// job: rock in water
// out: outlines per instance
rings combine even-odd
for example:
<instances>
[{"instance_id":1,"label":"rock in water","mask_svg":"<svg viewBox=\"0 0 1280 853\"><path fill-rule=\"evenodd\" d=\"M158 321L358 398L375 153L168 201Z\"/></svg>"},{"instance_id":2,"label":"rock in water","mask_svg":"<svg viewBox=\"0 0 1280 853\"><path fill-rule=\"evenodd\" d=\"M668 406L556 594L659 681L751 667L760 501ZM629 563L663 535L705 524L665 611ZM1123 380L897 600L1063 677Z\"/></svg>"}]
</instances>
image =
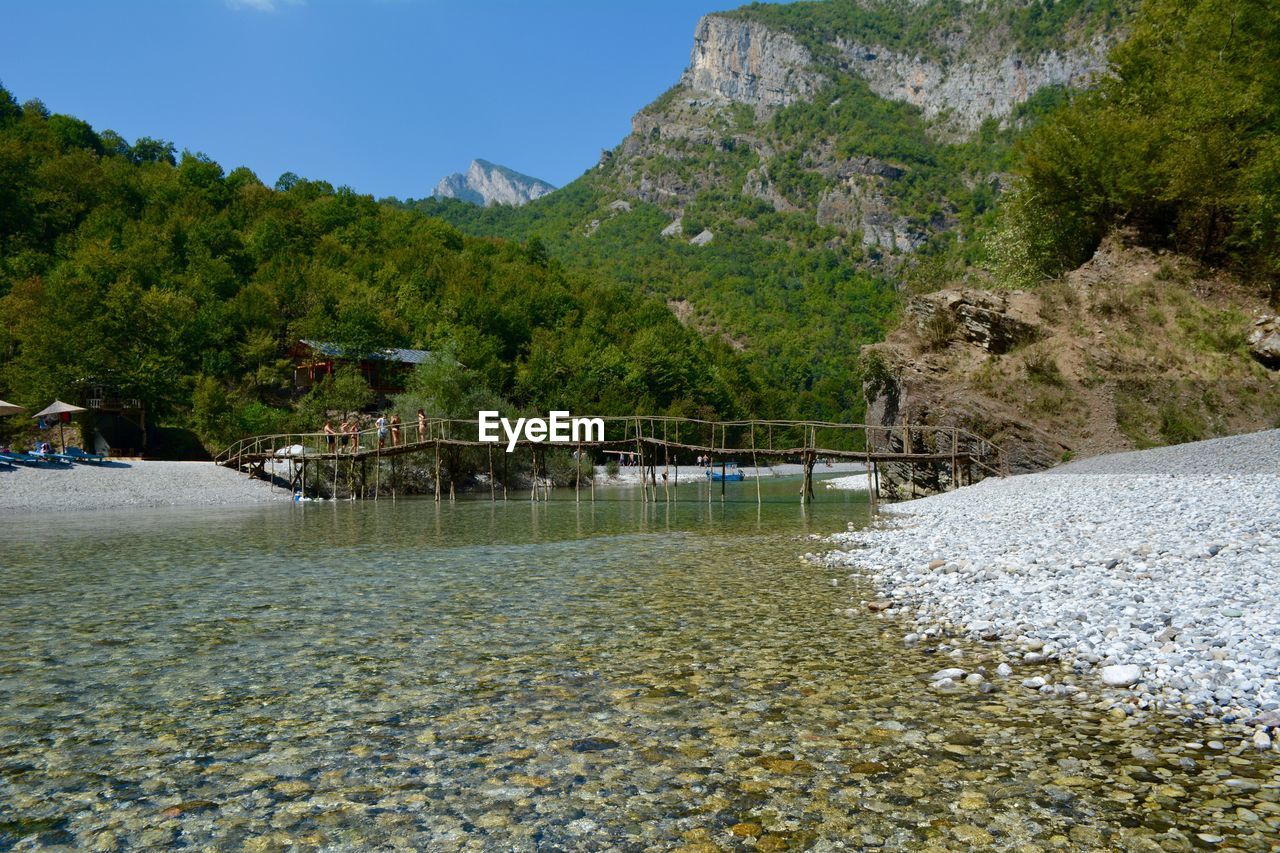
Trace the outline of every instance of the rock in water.
<instances>
[{"instance_id":1,"label":"rock in water","mask_svg":"<svg viewBox=\"0 0 1280 853\"><path fill-rule=\"evenodd\" d=\"M1105 684L1114 687L1129 687L1141 680L1142 674L1140 667L1136 665L1113 665L1102 668L1101 676Z\"/></svg>"},{"instance_id":2,"label":"rock in water","mask_svg":"<svg viewBox=\"0 0 1280 853\"><path fill-rule=\"evenodd\" d=\"M934 682L946 679L958 679L964 677L965 670L958 668L946 668L936 672L931 676L929 680Z\"/></svg>"}]
</instances>

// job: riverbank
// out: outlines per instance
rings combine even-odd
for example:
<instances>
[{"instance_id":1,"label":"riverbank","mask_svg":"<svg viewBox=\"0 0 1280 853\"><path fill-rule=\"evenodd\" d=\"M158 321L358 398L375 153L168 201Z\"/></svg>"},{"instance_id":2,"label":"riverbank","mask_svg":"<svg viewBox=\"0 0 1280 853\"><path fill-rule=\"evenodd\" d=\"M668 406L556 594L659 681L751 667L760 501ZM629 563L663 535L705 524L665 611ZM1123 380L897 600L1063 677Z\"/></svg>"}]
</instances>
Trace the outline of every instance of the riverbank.
<instances>
[{"instance_id":1,"label":"riverbank","mask_svg":"<svg viewBox=\"0 0 1280 853\"><path fill-rule=\"evenodd\" d=\"M212 506L261 503L289 499L287 493L266 483L209 462L131 461L116 461L103 466L77 465L73 467L35 468L20 466L0 470L0 514L55 513L112 509L176 506Z\"/></svg>"},{"instance_id":2,"label":"riverbank","mask_svg":"<svg viewBox=\"0 0 1280 853\"><path fill-rule=\"evenodd\" d=\"M986 480L970 487L892 507L874 529L834 536L840 550L822 557L826 565L855 568L873 581L885 598L867 606L915 626L903 640L911 646L961 634L1006 650L1000 676L1023 679L1026 688L1063 696L1099 690L1113 709L1162 708L1200 719L1254 723L1258 748L1273 745L1268 729L1280 724L1280 445L1280 429L1174 447L1096 457L1037 474ZM933 678L939 689L966 689L962 651Z\"/></svg>"}]
</instances>

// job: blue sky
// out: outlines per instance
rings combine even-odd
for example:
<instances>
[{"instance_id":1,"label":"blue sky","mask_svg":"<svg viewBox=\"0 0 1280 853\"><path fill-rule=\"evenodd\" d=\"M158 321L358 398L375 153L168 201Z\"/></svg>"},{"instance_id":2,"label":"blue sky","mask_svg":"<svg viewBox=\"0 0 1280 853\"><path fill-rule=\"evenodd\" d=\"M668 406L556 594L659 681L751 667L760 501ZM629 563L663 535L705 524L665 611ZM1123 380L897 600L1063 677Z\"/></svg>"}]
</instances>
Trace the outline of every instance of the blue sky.
<instances>
[{"instance_id":1,"label":"blue sky","mask_svg":"<svg viewBox=\"0 0 1280 853\"><path fill-rule=\"evenodd\" d=\"M7 36L0 57L0 82L21 101L38 96L54 112L69 113L129 138L152 136L207 154L229 169L245 164L269 185L285 170L380 196L427 196L439 178L483 157L563 186L597 161L601 148L611 148L628 133L630 116L675 82L688 61L694 27L702 13L739 5L733 0L305 0L0 0Z\"/></svg>"}]
</instances>

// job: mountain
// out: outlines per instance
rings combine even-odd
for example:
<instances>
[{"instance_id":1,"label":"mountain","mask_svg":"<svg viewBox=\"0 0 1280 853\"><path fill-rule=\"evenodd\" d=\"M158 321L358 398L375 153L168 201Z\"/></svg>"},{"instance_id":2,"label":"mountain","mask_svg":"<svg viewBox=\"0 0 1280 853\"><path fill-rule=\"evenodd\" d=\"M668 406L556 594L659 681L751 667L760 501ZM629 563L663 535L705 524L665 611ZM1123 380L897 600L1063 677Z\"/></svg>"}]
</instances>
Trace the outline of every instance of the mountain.
<instances>
[{"instance_id":1,"label":"mountain","mask_svg":"<svg viewBox=\"0 0 1280 853\"><path fill-rule=\"evenodd\" d=\"M482 159L472 161L466 173L455 173L441 179L432 195L437 198L452 198L484 207L492 205L520 206L554 191L555 187L544 181Z\"/></svg>"},{"instance_id":2,"label":"mountain","mask_svg":"<svg viewBox=\"0 0 1280 853\"><path fill-rule=\"evenodd\" d=\"M983 261L983 240L1008 177L1014 141L1103 68L1105 51L1121 34L1134 0L991 0L981 4L939 0L835 0L752 6L703 17L693 33L689 65L673 87L634 115L631 133L570 185L520 208L479 208L443 198L406 202L470 233L524 241L536 238L556 259L666 300L684 323L747 354L764 397L762 414L858 420L863 414L859 346L881 340L893 323L903 281L939 273L964 274Z\"/></svg>"},{"instance_id":3,"label":"mountain","mask_svg":"<svg viewBox=\"0 0 1280 853\"><path fill-rule=\"evenodd\" d=\"M759 4L703 17L695 31L689 66L675 87L634 116L631 134L604 161L595 180L663 208L674 218L694 213L698 221L681 223L687 233L741 229L739 220L761 201L779 213L800 214L857 262L896 266L901 256L966 238L1000 189L1008 145L1015 133L1061 101L1069 88L1085 86L1105 69L1105 52L1118 35L1124 4L1005 2L959 4L945 0L863 0L859 2ZM1029 11L1052 8L1054 17L1028 24Z\"/></svg>"}]
</instances>

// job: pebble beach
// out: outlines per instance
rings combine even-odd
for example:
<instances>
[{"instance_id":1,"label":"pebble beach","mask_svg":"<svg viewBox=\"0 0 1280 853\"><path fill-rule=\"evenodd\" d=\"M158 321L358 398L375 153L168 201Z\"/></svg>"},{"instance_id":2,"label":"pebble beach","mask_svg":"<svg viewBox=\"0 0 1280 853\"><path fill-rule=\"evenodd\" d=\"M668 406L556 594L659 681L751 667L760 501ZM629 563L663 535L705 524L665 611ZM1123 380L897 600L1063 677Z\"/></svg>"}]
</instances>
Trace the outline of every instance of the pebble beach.
<instances>
[{"instance_id":1,"label":"pebble beach","mask_svg":"<svg viewBox=\"0 0 1280 853\"><path fill-rule=\"evenodd\" d=\"M980 690L987 679L1014 679L1029 691L1092 703L1126 715L1149 708L1204 721L1243 725L1256 748L1280 750L1280 553L1280 429L1171 447L1091 458L1038 474L987 480L963 489L886 508L874 528L834 536L837 551L810 558L871 580L884 599L861 603L906 625L905 645L934 644L952 660L927 677L939 692ZM961 640L997 651L998 670L971 672Z\"/></svg>"},{"instance_id":2,"label":"pebble beach","mask_svg":"<svg viewBox=\"0 0 1280 853\"><path fill-rule=\"evenodd\" d=\"M252 479L209 462L130 461L110 462L102 466L32 467L18 466L0 469L0 514L57 513L97 510L175 506L212 506L261 503L289 499L289 494L261 480Z\"/></svg>"}]
</instances>

